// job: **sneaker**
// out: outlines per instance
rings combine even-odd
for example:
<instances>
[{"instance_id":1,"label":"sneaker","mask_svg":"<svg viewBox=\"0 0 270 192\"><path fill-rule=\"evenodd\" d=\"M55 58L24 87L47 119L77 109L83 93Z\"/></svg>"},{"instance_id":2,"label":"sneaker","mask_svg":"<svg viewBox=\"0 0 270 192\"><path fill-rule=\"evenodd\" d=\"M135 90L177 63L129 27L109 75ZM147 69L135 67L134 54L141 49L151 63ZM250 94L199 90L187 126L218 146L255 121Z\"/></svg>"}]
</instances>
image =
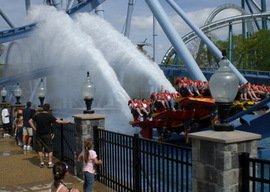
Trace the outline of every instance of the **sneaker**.
<instances>
[{"instance_id":1,"label":"sneaker","mask_svg":"<svg viewBox=\"0 0 270 192\"><path fill-rule=\"evenodd\" d=\"M23 150L27 150L27 146L25 144L23 147Z\"/></svg>"},{"instance_id":2,"label":"sneaker","mask_svg":"<svg viewBox=\"0 0 270 192\"><path fill-rule=\"evenodd\" d=\"M48 163L48 168L53 168L54 164L51 162Z\"/></svg>"},{"instance_id":3,"label":"sneaker","mask_svg":"<svg viewBox=\"0 0 270 192\"><path fill-rule=\"evenodd\" d=\"M31 151L32 149L32 148L29 144L26 149L27 151Z\"/></svg>"},{"instance_id":4,"label":"sneaker","mask_svg":"<svg viewBox=\"0 0 270 192\"><path fill-rule=\"evenodd\" d=\"M45 164L44 166L44 162L41 162L39 166L40 168L44 168Z\"/></svg>"}]
</instances>

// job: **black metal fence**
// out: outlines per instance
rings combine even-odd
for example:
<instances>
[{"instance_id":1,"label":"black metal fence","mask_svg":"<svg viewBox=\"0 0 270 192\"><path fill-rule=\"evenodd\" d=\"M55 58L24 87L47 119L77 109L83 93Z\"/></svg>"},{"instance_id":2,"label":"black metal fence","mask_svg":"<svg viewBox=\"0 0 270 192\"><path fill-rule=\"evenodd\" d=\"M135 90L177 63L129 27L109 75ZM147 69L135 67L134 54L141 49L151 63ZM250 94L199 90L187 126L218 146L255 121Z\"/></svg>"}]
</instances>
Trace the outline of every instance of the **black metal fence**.
<instances>
[{"instance_id":1,"label":"black metal fence","mask_svg":"<svg viewBox=\"0 0 270 192\"><path fill-rule=\"evenodd\" d=\"M134 191L138 192L142 191L149 192L153 191L154 192L185 192L192 191L191 188L191 163L192 159L191 154L191 148L187 147L181 147L173 145L150 140L142 139L138 135L130 136L99 129L94 129L95 147L99 157L103 160L103 165L99 167L97 178L98 181L117 191Z\"/></svg>"},{"instance_id":2,"label":"black metal fence","mask_svg":"<svg viewBox=\"0 0 270 192\"><path fill-rule=\"evenodd\" d=\"M74 163L76 156L75 136L76 132L74 124L70 124L72 123L63 125L55 124L53 128L54 137L53 141L54 145L54 156L60 160L64 161L69 164L71 174L72 173L74 173Z\"/></svg>"},{"instance_id":3,"label":"black metal fence","mask_svg":"<svg viewBox=\"0 0 270 192\"><path fill-rule=\"evenodd\" d=\"M249 153L244 153L240 155L240 161L242 168L242 192L270 192L270 161L261 159L251 158L249 157Z\"/></svg>"}]
</instances>

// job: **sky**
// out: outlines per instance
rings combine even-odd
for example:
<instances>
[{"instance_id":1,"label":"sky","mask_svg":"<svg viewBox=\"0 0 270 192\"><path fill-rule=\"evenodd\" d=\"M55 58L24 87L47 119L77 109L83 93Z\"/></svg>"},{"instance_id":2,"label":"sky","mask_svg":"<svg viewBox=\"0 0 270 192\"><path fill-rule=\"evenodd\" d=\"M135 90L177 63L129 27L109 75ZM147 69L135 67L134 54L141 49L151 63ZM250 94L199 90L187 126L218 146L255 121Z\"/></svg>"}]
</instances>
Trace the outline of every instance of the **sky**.
<instances>
[{"instance_id":1,"label":"sky","mask_svg":"<svg viewBox=\"0 0 270 192\"><path fill-rule=\"evenodd\" d=\"M143 0L133 0L135 2L131 24L130 37L131 41L136 44L142 42L146 39L146 42L150 45L144 48L150 56L153 56L153 16L145 1ZM240 6L241 0L175 0L178 5L183 9L193 23L199 27L203 25L210 13L219 6L226 4L235 4ZM104 19L111 23L121 34L124 30L124 25L127 13L128 3L129 0L106 0L101 7L104 11ZM25 9L25 4L24 0L0 0L0 9L11 21L16 26L20 26L29 23L25 19L26 12ZM157 23L155 41L155 61L159 64L167 50L171 47L171 43ZM165 11L168 15L172 23L181 36L191 31L190 29L183 21L164 0L160 0L160 2ZM222 13L218 14L215 20L239 14L240 13L232 9L230 10L222 11ZM9 29L9 27L5 21L0 16L0 31ZM45 0L31 0L31 5L42 4ZM221 38L227 37L227 31L223 30L217 35ZM270 1L267 0L267 10L270 10ZM256 0L259 5L261 0ZM61 1L65 3L65 0Z\"/></svg>"}]
</instances>

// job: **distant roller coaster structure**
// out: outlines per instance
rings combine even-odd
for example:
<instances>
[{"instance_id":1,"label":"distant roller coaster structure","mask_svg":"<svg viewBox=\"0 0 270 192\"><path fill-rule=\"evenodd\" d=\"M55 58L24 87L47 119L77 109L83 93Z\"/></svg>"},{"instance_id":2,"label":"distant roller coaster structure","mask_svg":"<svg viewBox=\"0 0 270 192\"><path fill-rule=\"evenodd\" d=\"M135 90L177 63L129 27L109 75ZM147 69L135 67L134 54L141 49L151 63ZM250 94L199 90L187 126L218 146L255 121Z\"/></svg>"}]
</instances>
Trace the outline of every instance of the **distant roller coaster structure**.
<instances>
[{"instance_id":1,"label":"distant roller coaster structure","mask_svg":"<svg viewBox=\"0 0 270 192\"><path fill-rule=\"evenodd\" d=\"M207 20L206 25L201 28L204 32L210 32L213 30L229 25L229 23L239 23L244 20L248 20L247 24L248 26L248 30L252 31L253 27L250 21L250 19L261 17L261 18L265 17L269 17L270 13L252 14L247 14L243 9L236 5L231 4L227 4L221 6L214 10ZM31 24L3 31L0 31L0 43L11 42L15 40L27 37L30 35L32 30L37 26L36 22ZM67 10L65 11L71 16L77 12L84 10L90 11L94 9L106 0L85 0L78 3L73 6L69 5ZM213 18L221 11L228 8L232 8L240 11L243 15L239 16L235 16L231 18L227 18L216 22L212 22ZM0 82L10 83L14 83L14 79L20 78L22 81L33 77L25 75L19 75L15 77L10 77L7 79L1 79ZM195 32L191 32L183 37L184 42L186 43L196 38L197 34ZM163 59L162 64L166 63L166 59L170 58L175 52L175 50L172 46L165 55ZM36 74L35 77L39 77L40 71L35 72L31 73ZM11 50L11 47L16 44L11 43L7 51ZM8 63L8 55L5 62ZM146 0L146 2L152 2L154 1ZM196 74L199 72L195 71L194 73ZM42 74L46 73L46 69L44 73L43 71ZM69 1L72 2L74 1Z\"/></svg>"},{"instance_id":2,"label":"distant roller coaster structure","mask_svg":"<svg viewBox=\"0 0 270 192\"><path fill-rule=\"evenodd\" d=\"M247 30L249 33L253 33L255 31L252 20L256 18L261 18L268 17L270 16L270 12L251 14L249 13L237 5L231 4L225 4L216 8L209 16L204 25L200 29L205 33L209 33L213 31L230 25L231 24L233 25L243 23L243 21L246 22L247 26ZM217 14L225 10L226 9L234 9L242 13L242 15L238 15L212 22ZM161 62L161 64L168 64L171 57L177 53L172 45L167 51L164 56ZM186 44L198 37L198 35L193 31L192 31L181 37Z\"/></svg>"}]
</instances>

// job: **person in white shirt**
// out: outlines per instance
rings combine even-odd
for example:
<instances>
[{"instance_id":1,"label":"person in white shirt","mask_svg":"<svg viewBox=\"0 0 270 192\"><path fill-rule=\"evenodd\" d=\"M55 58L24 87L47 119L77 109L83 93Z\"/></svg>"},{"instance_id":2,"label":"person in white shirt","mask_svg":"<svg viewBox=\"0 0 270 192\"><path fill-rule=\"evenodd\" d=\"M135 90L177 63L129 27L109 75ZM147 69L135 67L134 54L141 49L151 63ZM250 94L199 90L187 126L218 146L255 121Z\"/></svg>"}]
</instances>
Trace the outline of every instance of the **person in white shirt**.
<instances>
[{"instance_id":1,"label":"person in white shirt","mask_svg":"<svg viewBox=\"0 0 270 192\"><path fill-rule=\"evenodd\" d=\"M9 109L8 111L7 105L4 105L1 113L3 126L4 132L3 138L4 137L11 137L10 133L11 131L10 116Z\"/></svg>"}]
</instances>

